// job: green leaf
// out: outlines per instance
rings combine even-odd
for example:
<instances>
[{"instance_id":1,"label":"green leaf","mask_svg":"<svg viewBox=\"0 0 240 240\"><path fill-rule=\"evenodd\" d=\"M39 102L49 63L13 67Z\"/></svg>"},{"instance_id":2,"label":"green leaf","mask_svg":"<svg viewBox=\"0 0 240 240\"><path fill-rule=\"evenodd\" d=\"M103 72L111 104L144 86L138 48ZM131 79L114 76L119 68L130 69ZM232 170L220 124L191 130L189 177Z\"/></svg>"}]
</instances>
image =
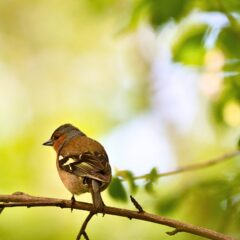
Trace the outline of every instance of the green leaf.
<instances>
[{"instance_id":1,"label":"green leaf","mask_svg":"<svg viewBox=\"0 0 240 240\"><path fill-rule=\"evenodd\" d=\"M150 20L153 26L158 26L167 22L172 19L176 20L177 21L179 20L191 11L191 8L188 7L188 3L193 2L189 0L180 0L182 1L176 0L147 0L150 6L149 8L150 10Z\"/></svg>"},{"instance_id":2,"label":"green leaf","mask_svg":"<svg viewBox=\"0 0 240 240\"><path fill-rule=\"evenodd\" d=\"M117 200L123 201L126 202L127 200L127 194L125 189L123 185L121 180L119 178L115 177L114 176L109 187L108 188L109 195L113 198Z\"/></svg>"},{"instance_id":3,"label":"green leaf","mask_svg":"<svg viewBox=\"0 0 240 240\"><path fill-rule=\"evenodd\" d=\"M153 182L148 181L145 185L144 187L147 192L151 194L154 193Z\"/></svg>"},{"instance_id":4,"label":"green leaf","mask_svg":"<svg viewBox=\"0 0 240 240\"><path fill-rule=\"evenodd\" d=\"M147 192L149 193L153 193L154 191L154 184L158 179L158 173L157 168L153 167L155 168L152 168L150 172L147 176L146 179L146 183L144 187Z\"/></svg>"},{"instance_id":5,"label":"green leaf","mask_svg":"<svg viewBox=\"0 0 240 240\"><path fill-rule=\"evenodd\" d=\"M183 32L173 45L173 49L172 47L174 61L181 62L184 64L191 65L202 65L204 60L204 56L206 51L204 47L204 37L207 30L207 26L205 25L199 25L197 26L195 25L191 27L188 30Z\"/></svg>"},{"instance_id":6,"label":"green leaf","mask_svg":"<svg viewBox=\"0 0 240 240\"><path fill-rule=\"evenodd\" d=\"M158 180L158 172L156 167L155 167L153 168L152 168L148 176L148 180L151 182L154 182Z\"/></svg>"},{"instance_id":7,"label":"green leaf","mask_svg":"<svg viewBox=\"0 0 240 240\"><path fill-rule=\"evenodd\" d=\"M227 121L226 123L226 111L224 114L224 111L229 104L233 103L240 104L240 84L239 77L235 76L237 77L233 77L225 79L222 92L219 94L218 98L214 99L214 102L212 102L212 112L215 119L217 123L227 126L231 126L232 127Z\"/></svg>"},{"instance_id":8,"label":"green leaf","mask_svg":"<svg viewBox=\"0 0 240 240\"><path fill-rule=\"evenodd\" d=\"M182 1L176 0L139 0L133 5L132 10L130 15L130 19L125 30L128 29L128 30L135 29L139 22L143 19L149 19L151 25L156 28L164 24L173 19L176 21L182 20L181 19L191 12L192 8L192 1L190 0L180 0Z\"/></svg>"},{"instance_id":9,"label":"green leaf","mask_svg":"<svg viewBox=\"0 0 240 240\"><path fill-rule=\"evenodd\" d=\"M237 46L239 46L240 38L240 32L232 27L227 27L223 29L222 29L217 42L217 46L222 50L227 58L234 58L239 59L240 57L240 48Z\"/></svg>"},{"instance_id":10,"label":"green leaf","mask_svg":"<svg viewBox=\"0 0 240 240\"><path fill-rule=\"evenodd\" d=\"M123 171L119 171L115 174L120 177L121 177L125 180L126 180L129 186L131 193L136 193L137 190L137 186L135 182L134 175L131 171L127 170L121 170Z\"/></svg>"},{"instance_id":11,"label":"green leaf","mask_svg":"<svg viewBox=\"0 0 240 240\"><path fill-rule=\"evenodd\" d=\"M204 11L223 12L227 12L229 13L233 11L235 12L240 10L240 4L239 0L210 0L212 1L206 0L202 0L200 1L196 1L195 4L196 8L201 9Z\"/></svg>"}]
</instances>

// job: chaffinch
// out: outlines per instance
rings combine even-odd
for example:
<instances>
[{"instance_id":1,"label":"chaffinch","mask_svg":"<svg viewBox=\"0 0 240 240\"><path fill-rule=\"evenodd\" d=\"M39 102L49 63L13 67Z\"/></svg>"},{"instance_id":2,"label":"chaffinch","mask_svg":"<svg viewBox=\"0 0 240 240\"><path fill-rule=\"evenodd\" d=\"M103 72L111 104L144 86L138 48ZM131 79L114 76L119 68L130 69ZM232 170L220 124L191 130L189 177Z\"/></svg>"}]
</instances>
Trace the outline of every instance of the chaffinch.
<instances>
[{"instance_id":1,"label":"chaffinch","mask_svg":"<svg viewBox=\"0 0 240 240\"><path fill-rule=\"evenodd\" d=\"M57 154L56 164L59 175L64 185L72 194L72 203L73 205L75 200L74 196L86 192L91 192L93 201L94 211L99 212L104 212L104 203L101 197L100 192L106 189L111 180L111 169L106 151L100 143L86 136L82 131L70 124L64 124L57 128L53 133L50 139L42 144L48 146L53 146Z\"/></svg>"}]
</instances>

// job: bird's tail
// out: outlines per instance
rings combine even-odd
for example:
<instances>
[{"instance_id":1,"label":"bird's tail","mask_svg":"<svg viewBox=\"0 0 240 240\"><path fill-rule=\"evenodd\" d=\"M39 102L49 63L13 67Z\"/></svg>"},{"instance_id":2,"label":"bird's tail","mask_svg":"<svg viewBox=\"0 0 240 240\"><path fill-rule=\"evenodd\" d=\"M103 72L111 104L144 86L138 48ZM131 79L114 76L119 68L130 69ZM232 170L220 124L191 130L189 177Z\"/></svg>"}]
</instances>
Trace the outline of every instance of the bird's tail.
<instances>
[{"instance_id":1,"label":"bird's tail","mask_svg":"<svg viewBox=\"0 0 240 240\"><path fill-rule=\"evenodd\" d=\"M91 190L92 195L93 205L95 210L99 212L103 212L104 210L104 206L105 206L100 193L100 182L94 179L92 179L92 192Z\"/></svg>"}]
</instances>

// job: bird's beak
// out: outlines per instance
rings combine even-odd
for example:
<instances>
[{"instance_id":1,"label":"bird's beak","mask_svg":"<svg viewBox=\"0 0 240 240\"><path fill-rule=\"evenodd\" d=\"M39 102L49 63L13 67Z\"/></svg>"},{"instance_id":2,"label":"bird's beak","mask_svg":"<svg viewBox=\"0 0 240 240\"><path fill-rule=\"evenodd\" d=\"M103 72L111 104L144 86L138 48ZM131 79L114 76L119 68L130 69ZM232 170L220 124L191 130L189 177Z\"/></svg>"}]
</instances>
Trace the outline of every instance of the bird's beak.
<instances>
[{"instance_id":1,"label":"bird's beak","mask_svg":"<svg viewBox=\"0 0 240 240\"><path fill-rule=\"evenodd\" d=\"M53 141L51 139L43 143L43 145L48 146L53 146Z\"/></svg>"}]
</instances>

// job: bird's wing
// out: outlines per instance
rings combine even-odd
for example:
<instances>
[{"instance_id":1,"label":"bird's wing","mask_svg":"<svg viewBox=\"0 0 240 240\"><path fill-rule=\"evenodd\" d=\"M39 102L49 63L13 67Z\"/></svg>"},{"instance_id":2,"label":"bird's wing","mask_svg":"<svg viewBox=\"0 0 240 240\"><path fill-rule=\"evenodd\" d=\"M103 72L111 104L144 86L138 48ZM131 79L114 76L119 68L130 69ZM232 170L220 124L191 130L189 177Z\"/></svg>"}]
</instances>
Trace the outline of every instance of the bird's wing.
<instances>
[{"instance_id":1,"label":"bird's wing","mask_svg":"<svg viewBox=\"0 0 240 240\"><path fill-rule=\"evenodd\" d=\"M79 156L71 156L72 159L74 159L74 162L62 164L61 166L64 170L69 172L77 176L89 178L97 180L101 182L110 182L111 178L111 169L108 160L107 154L103 152L93 152L87 151L89 152L85 152Z\"/></svg>"}]
</instances>

